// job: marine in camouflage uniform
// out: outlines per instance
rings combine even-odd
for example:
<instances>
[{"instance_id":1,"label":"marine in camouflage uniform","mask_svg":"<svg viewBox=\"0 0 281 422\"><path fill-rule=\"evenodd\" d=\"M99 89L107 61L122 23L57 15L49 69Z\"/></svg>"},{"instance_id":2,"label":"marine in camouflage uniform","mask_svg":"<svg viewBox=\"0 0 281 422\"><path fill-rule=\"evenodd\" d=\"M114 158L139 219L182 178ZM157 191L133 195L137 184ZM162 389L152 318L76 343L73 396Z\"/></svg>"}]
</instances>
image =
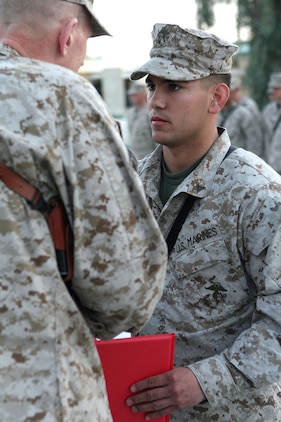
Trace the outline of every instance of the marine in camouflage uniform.
<instances>
[{"instance_id":1,"label":"marine in camouflage uniform","mask_svg":"<svg viewBox=\"0 0 281 422\"><path fill-rule=\"evenodd\" d=\"M259 157L239 147L229 154L230 140L226 129L217 128L217 137L203 156L192 166L175 174L175 179L180 173L182 179L165 203L162 199L160 190L164 163L175 163L177 148L172 149L173 138L180 142L175 129L178 108L184 108L182 97L193 96L192 86L201 97L197 79L230 72L230 57L236 49L213 35L197 30L184 30L176 25L155 24L153 31L153 46L150 60L130 76L133 80L147 75L148 105L152 119L153 136L160 144L152 154L140 162L139 170L149 202L163 234L167 236L187 196L192 194L196 200L183 225L169 258L164 293L152 317L140 333L147 334L175 332L177 337L175 356L175 369L133 385L133 393L148 387L148 391L138 393L126 403L137 411L147 411L155 416L171 412L172 422L266 422L281 421L281 319L280 315L281 303L281 177ZM216 101L226 87L220 85L216 89ZM178 162L185 155L183 138ZM216 131L216 119L206 113L206 120L210 118ZM190 99L184 103L192 113L193 105ZM197 400L199 389L203 392L203 399ZM195 405L187 406L194 396ZM216 103L207 110L217 110ZM192 118L185 115L190 125ZM200 109L204 109L203 103L199 101ZM193 381L195 375L198 387ZM174 107L178 99L179 107Z\"/></svg>"},{"instance_id":2,"label":"marine in camouflage uniform","mask_svg":"<svg viewBox=\"0 0 281 422\"><path fill-rule=\"evenodd\" d=\"M129 108L126 116L128 124L130 143L130 147L138 159L141 159L152 152L155 148L155 144L152 138L150 123L146 100L146 88L144 84L136 83L132 83L128 91L129 98L132 104Z\"/></svg>"},{"instance_id":3,"label":"marine in camouflage uniform","mask_svg":"<svg viewBox=\"0 0 281 422\"><path fill-rule=\"evenodd\" d=\"M218 125L226 128L230 137L232 144L238 147L241 147L254 153L263 158L265 158L264 147L264 126L262 116L256 105L251 98L242 97L240 80L235 76L231 76L230 95L229 99L225 107L218 115Z\"/></svg>"},{"instance_id":4,"label":"marine in camouflage uniform","mask_svg":"<svg viewBox=\"0 0 281 422\"><path fill-rule=\"evenodd\" d=\"M281 72L275 72L271 75L268 86L268 89L272 91L273 98L264 108L262 112L264 118L266 130L267 162L281 175Z\"/></svg>"},{"instance_id":5,"label":"marine in camouflage uniform","mask_svg":"<svg viewBox=\"0 0 281 422\"><path fill-rule=\"evenodd\" d=\"M92 85L68 68L22 56L7 44L0 43L0 138L1 160L42 191L46 200L55 195L61 196L74 232L74 273L72 287L80 302L80 310L72 299L59 273L51 237L45 219L40 212L32 209L25 200L1 182L0 198L0 255L1 259L0 292L0 418L1 422L43 421L48 422L112 422L101 364L92 338L109 339L124 331L138 332L150 317L162 293L166 261L166 244L146 200L141 181L130 163L127 151L116 129L115 124L104 103ZM37 4L48 8L54 5L54 17L63 13L64 2L48 1ZM8 3L0 0L0 34ZM71 20L76 10L69 7L67 15ZM37 2L29 1L20 3L28 8ZM92 15L94 30L101 28ZM91 7L91 0L76 2Z\"/></svg>"}]
</instances>

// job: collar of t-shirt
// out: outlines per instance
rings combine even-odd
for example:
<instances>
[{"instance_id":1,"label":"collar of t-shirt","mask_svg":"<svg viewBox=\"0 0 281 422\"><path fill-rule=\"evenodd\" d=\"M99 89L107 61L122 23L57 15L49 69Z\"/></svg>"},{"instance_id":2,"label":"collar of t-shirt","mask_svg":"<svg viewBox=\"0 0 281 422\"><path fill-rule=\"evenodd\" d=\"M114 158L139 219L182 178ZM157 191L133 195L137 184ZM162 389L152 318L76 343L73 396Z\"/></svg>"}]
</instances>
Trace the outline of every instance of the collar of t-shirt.
<instances>
[{"instance_id":1,"label":"collar of t-shirt","mask_svg":"<svg viewBox=\"0 0 281 422\"><path fill-rule=\"evenodd\" d=\"M172 173L168 171L165 163L163 157L161 161L161 176L159 190L159 194L162 204L164 205L172 194L184 179L197 167L202 160L204 156L197 161L193 164L180 172Z\"/></svg>"}]
</instances>

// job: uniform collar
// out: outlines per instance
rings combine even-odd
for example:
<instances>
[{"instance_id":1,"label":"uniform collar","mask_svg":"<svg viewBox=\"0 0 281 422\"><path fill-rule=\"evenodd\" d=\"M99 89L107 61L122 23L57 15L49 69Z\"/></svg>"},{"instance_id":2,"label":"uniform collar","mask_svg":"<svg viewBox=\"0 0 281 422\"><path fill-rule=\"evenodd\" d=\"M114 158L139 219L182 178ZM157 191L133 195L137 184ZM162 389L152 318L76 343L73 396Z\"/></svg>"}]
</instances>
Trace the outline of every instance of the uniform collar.
<instances>
[{"instance_id":1,"label":"uniform collar","mask_svg":"<svg viewBox=\"0 0 281 422\"><path fill-rule=\"evenodd\" d=\"M185 180L178 186L172 196L176 195L180 192L185 192L196 197L201 198L206 197L209 193L215 176L230 146L230 140L226 129L222 128L218 128L219 137L218 137L195 170L187 176ZM154 197L158 195L159 182L161 171L162 146L158 145L152 154L151 154L140 162L139 170L140 174L150 174L149 178L144 178L145 189L149 196Z\"/></svg>"},{"instance_id":2,"label":"uniform collar","mask_svg":"<svg viewBox=\"0 0 281 422\"><path fill-rule=\"evenodd\" d=\"M21 55L14 49L13 48L2 43L0 43L0 54L1 56L5 56L10 58L11 57L17 57Z\"/></svg>"}]
</instances>

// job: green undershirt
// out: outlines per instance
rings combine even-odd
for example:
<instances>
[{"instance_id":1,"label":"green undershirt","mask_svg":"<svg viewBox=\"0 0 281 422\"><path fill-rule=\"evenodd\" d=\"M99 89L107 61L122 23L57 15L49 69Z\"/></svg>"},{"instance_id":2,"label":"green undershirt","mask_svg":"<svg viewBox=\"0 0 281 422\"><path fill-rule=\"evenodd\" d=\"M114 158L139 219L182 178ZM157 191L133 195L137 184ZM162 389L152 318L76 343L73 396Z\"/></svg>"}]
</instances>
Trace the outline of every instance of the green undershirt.
<instances>
[{"instance_id":1,"label":"green undershirt","mask_svg":"<svg viewBox=\"0 0 281 422\"><path fill-rule=\"evenodd\" d=\"M202 156L200 159L193 164L187 168L179 172L171 173L168 171L163 158L161 162L161 177L159 190L159 194L162 204L164 205L172 194L184 179L196 168L203 158Z\"/></svg>"}]
</instances>

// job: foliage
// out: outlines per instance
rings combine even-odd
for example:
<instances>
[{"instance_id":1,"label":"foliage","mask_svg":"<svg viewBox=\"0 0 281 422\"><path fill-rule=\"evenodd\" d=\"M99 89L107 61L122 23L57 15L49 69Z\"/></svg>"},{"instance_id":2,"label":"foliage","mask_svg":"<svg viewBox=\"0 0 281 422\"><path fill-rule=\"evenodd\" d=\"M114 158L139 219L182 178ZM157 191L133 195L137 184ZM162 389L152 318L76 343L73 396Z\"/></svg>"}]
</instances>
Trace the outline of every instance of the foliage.
<instances>
[{"instance_id":1,"label":"foliage","mask_svg":"<svg viewBox=\"0 0 281 422\"><path fill-rule=\"evenodd\" d=\"M281 71L281 0L236 0L238 9L237 22L238 33L240 28L247 27L250 29L250 38L249 40L250 52L248 64L246 69L245 82L249 89L250 94L257 102L261 109L268 100L267 95L267 85L270 74L275 71ZM230 3L232 0L196 0L198 7L198 23L199 27L206 25L211 27L214 23L214 16L213 7L216 3L221 2Z\"/></svg>"},{"instance_id":2,"label":"foliage","mask_svg":"<svg viewBox=\"0 0 281 422\"><path fill-rule=\"evenodd\" d=\"M215 3L215 0L196 0L197 6L197 13L198 27L201 28L206 24L208 26L212 26L214 23L215 19L214 14L213 7Z\"/></svg>"}]
</instances>

